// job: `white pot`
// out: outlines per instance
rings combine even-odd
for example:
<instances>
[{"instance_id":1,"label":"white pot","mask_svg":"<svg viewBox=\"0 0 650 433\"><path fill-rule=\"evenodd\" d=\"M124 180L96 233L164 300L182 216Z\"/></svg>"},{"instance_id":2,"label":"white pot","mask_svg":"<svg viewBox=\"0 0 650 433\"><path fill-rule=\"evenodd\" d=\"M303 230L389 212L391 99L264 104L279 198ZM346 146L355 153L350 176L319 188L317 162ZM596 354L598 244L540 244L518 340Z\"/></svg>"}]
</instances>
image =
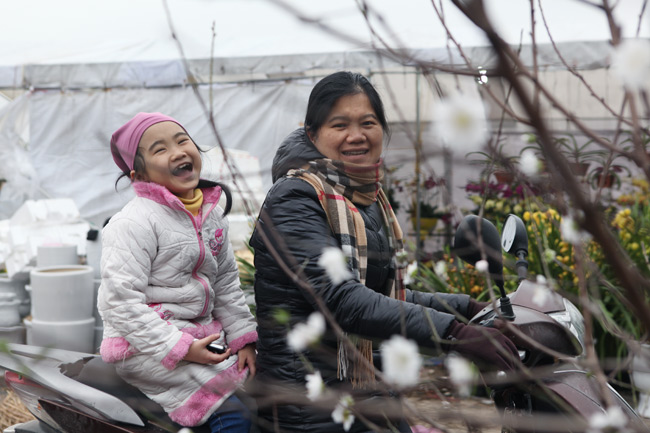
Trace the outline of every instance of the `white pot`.
<instances>
[{"instance_id":1,"label":"white pot","mask_svg":"<svg viewBox=\"0 0 650 433\"><path fill-rule=\"evenodd\" d=\"M639 392L639 397L637 411L638 414L646 418L650 418L650 344L642 344L640 352L633 357L631 371L632 379L634 386Z\"/></svg>"},{"instance_id":2,"label":"white pot","mask_svg":"<svg viewBox=\"0 0 650 433\"><path fill-rule=\"evenodd\" d=\"M79 256L77 252L77 246L70 244L45 244L37 247L37 254L36 263L37 267L43 267L67 265L79 265Z\"/></svg>"},{"instance_id":3,"label":"white pot","mask_svg":"<svg viewBox=\"0 0 650 433\"><path fill-rule=\"evenodd\" d=\"M14 293L0 293L0 327L12 327L20 324L20 320L21 318L19 312L20 301Z\"/></svg>"},{"instance_id":4,"label":"white pot","mask_svg":"<svg viewBox=\"0 0 650 433\"><path fill-rule=\"evenodd\" d=\"M57 266L33 269L30 274L31 282L31 309L33 318L42 321L64 321L88 319L93 317L93 270L90 266L76 265Z\"/></svg>"},{"instance_id":5,"label":"white pot","mask_svg":"<svg viewBox=\"0 0 650 433\"><path fill-rule=\"evenodd\" d=\"M45 321L34 319L24 321L27 330L26 335L27 344L42 347L50 347L60 349L89 353L95 353L94 345L95 329L95 319L92 317L87 319L74 321Z\"/></svg>"},{"instance_id":6,"label":"white pot","mask_svg":"<svg viewBox=\"0 0 650 433\"><path fill-rule=\"evenodd\" d=\"M22 323L16 326L4 327L0 327L0 340L10 343L25 344L26 342L26 328Z\"/></svg>"}]
</instances>

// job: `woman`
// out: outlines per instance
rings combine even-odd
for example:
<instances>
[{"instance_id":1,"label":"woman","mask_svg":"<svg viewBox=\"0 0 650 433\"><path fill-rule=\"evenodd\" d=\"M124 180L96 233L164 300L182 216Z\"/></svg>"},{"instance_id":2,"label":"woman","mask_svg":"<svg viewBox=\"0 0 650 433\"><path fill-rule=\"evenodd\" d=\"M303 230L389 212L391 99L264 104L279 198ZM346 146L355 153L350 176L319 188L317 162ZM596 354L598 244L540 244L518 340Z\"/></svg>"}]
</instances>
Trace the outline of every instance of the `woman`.
<instances>
[{"instance_id":1,"label":"woman","mask_svg":"<svg viewBox=\"0 0 650 433\"><path fill-rule=\"evenodd\" d=\"M363 360L352 359L334 333L327 331L319 346L297 355L287 344L287 325L275 319L279 310L289 311L291 328L319 309L315 297L283 270L282 261L294 272L303 276L346 333L360 337L357 344L368 359L368 339L387 339L394 334L401 334L425 347L449 347L451 340L472 340L471 344L454 344L454 350L471 359L495 364L500 369L512 368L512 361L500 354L479 330L457 321L453 311L470 318L483 307L465 295L428 294L403 290L395 258L396 250L401 249L401 231L380 184L383 174L381 159L384 138L389 132L380 96L365 77L351 72L337 72L322 79L313 89L309 99L304 127L289 135L278 150L273 163L273 185L266 198L251 244L255 251L255 288L258 324L258 377L267 392L272 385L294 386L304 402L305 375L319 370L327 387L346 389L370 388L373 383L372 372L363 371ZM259 398L260 426L262 430L325 432L343 431L343 426L332 421L332 407L322 409L295 401L285 404L267 404L274 399ZM354 276L336 285L318 263L323 249L336 246L347 252L349 265ZM496 331L490 329L491 337L515 357L517 352L512 342ZM349 431L370 431L358 418ZM393 425L400 424L400 431L411 431L405 423L398 420ZM381 416L373 422L384 422Z\"/></svg>"}]
</instances>

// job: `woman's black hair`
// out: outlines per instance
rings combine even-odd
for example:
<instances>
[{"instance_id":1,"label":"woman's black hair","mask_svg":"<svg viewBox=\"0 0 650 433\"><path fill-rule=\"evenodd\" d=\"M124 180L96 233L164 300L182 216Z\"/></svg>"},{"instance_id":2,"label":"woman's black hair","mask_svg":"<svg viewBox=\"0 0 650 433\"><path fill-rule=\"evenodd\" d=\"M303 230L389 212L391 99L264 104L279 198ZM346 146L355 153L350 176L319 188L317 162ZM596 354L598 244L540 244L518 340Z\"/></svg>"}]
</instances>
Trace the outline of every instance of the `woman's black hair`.
<instances>
[{"instance_id":1,"label":"woman's black hair","mask_svg":"<svg viewBox=\"0 0 650 433\"><path fill-rule=\"evenodd\" d=\"M226 216L230 211L232 207L232 194L230 190L226 185L216 181L200 180L199 182L199 186L205 186L209 187L220 186L226 197L226 203L224 207L224 212L223 216ZM142 173L145 169L145 163L144 158L141 154L138 146L134 160L133 169L136 173ZM120 180L125 177L130 180L130 173L122 172L115 182L115 189L117 192L117 185ZM200 153L204 153L204 151L192 140Z\"/></svg>"},{"instance_id":2,"label":"woman's black hair","mask_svg":"<svg viewBox=\"0 0 650 433\"><path fill-rule=\"evenodd\" d=\"M373 109L380 123L385 134L390 135L390 130L385 115L384 107L380 97L376 90L366 77L360 74L347 71L341 71L329 75L320 80L313 88L309 98L304 124L306 132L311 136L314 136L325 122L337 100L343 96L352 95L362 93L366 94Z\"/></svg>"}]
</instances>

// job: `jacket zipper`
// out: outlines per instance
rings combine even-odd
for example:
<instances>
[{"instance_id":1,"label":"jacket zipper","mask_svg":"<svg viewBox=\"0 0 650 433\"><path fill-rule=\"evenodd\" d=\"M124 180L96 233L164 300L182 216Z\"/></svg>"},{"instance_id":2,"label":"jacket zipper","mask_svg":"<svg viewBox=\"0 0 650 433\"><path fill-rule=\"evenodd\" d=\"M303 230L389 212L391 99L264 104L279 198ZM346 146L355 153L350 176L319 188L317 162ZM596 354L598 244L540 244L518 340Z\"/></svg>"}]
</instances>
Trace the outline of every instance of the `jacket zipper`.
<instances>
[{"instance_id":1,"label":"jacket zipper","mask_svg":"<svg viewBox=\"0 0 650 433\"><path fill-rule=\"evenodd\" d=\"M205 256L205 249L203 241L201 227L197 226L196 220L192 214L184 208L185 213L189 216L192 223L196 233L198 242L199 243L200 253L199 258L195 266L192 271L192 277L199 281L204 288L205 300L204 305L199 315L200 317L204 316L207 312L209 305L210 297L209 288L207 282L202 278L198 275L197 271L203 263Z\"/></svg>"}]
</instances>

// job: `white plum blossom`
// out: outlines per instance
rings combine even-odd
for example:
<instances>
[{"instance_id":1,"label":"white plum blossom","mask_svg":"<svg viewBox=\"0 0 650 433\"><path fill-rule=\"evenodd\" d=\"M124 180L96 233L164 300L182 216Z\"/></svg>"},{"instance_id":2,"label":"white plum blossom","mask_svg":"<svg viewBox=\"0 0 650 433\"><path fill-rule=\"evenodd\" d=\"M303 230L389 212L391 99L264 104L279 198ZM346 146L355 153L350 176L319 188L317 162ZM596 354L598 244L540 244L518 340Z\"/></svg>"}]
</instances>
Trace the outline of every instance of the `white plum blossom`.
<instances>
[{"instance_id":1,"label":"white plum blossom","mask_svg":"<svg viewBox=\"0 0 650 433\"><path fill-rule=\"evenodd\" d=\"M176 433L193 433L193 431L191 429L187 428L182 428Z\"/></svg>"},{"instance_id":2,"label":"white plum blossom","mask_svg":"<svg viewBox=\"0 0 650 433\"><path fill-rule=\"evenodd\" d=\"M433 122L434 132L451 151L464 155L468 152L479 150L487 141L489 137L488 125L484 106L481 98L473 98L458 94L441 100L434 106L433 115Z\"/></svg>"},{"instance_id":3,"label":"white plum blossom","mask_svg":"<svg viewBox=\"0 0 650 433\"><path fill-rule=\"evenodd\" d=\"M528 150L523 151L518 162L521 172L530 177L535 177L540 173L541 169L541 162L533 151L528 149Z\"/></svg>"},{"instance_id":4,"label":"white plum blossom","mask_svg":"<svg viewBox=\"0 0 650 433\"><path fill-rule=\"evenodd\" d=\"M614 406L607 409L605 413L595 413L589 420L589 428L586 432L591 433L620 432L626 432L630 430L624 428L627 424L627 418L623 412L619 407Z\"/></svg>"},{"instance_id":5,"label":"white plum blossom","mask_svg":"<svg viewBox=\"0 0 650 433\"><path fill-rule=\"evenodd\" d=\"M637 39L626 39L613 49L611 64L613 73L620 79L624 86L630 90L638 90L647 85L650 72L650 40L635 38Z\"/></svg>"},{"instance_id":6,"label":"white plum blossom","mask_svg":"<svg viewBox=\"0 0 650 433\"><path fill-rule=\"evenodd\" d=\"M549 288L545 277L541 275L537 275L536 282L534 288L533 294L532 301L536 306L542 307L550 296L551 292Z\"/></svg>"},{"instance_id":7,"label":"white plum blossom","mask_svg":"<svg viewBox=\"0 0 650 433\"><path fill-rule=\"evenodd\" d=\"M414 277L416 274L418 269L418 265L416 261L414 261L407 266L404 277L404 284L407 285L412 284L414 281Z\"/></svg>"},{"instance_id":8,"label":"white plum blossom","mask_svg":"<svg viewBox=\"0 0 650 433\"><path fill-rule=\"evenodd\" d=\"M478 272L483 273L488 273L489 269L489 265L487 261L485 260L480 260L476 262L475 267Z\"/></svg>"},{"instance_id":9,"label":"white plum blossom","mask_svg":"<svg viewBox=\"0 0 650 433\"><path fill-rule=\"evenodd\" d=\"M537 138L535 134L531 133L525 133L521 135L521 141L526 144L533 144L536 142Z\"/></svg>"},{"instance_id":10,"label":"white plum blossom","mask_svg":"<svg viewBox=\"0 0 650 433\"><path fill-rule=\"evenodd\" d=\"M590 239L590 234L580 229L579 225L572 216L568 215L563 217L561 222L560 229L562 236L565 241L574 245L580 244Z\"/></svg>"},{"instance_id":11,"label":"white plum blossom","mask_svg":"<svg viewBox=\"0 0 650 433\"><path fill-rule=\"evenodd\" d=\"M343 394L340 399L332 413L332 417L335 422L343 425L344 430L348 431L355 419L353 414L350 409L353 406L354 402L353 398L348 394Z\"/></svg>"},{"instance_id":12,"label":"white plum blossom","mask_svg":"<svg viewBox=\"0 0 650 433\"><path fill-rule=\"evenodd\" d=\"M347 265L347 261L343 253L339 248L333 247L328 247L323 249L322 253L318 261L319 266L323 268L333 284L336 285L344 281L353 277L353 276Z\"/></svg>"},{"instance_id":13,"label":"white plum blossom","mask_svg":"<svg viewBox=\"0 0 650 433\"><path fill-rule=\"evenodd\" d=\"M414 342L399 335L394 335L387 341L381 344L382 367L385 381L390 384L400 388L408 387L417 385L422 364L422 359L418 350L418 346Z\"/></svg>"},{"instance_id":14,"label":"white plum blossom","mask_svg":"<svg viewBox=\"0 0 650 433\"><path fill-rule=\"evenodd\" d=\"M471 391L471 387L475 379L476 373L470 362L463 358L454 354L450 354L445 360L445 365L449 373L450 380L457 389L460 396L469 396Z\"/></svg>"},{"instance_id":15,"label":"white plum blossom","mask_svg":"<svg viewBox=\"0 0 650 433\"><path fill-rule=\"evenodd\" d=\"M548 248L546 249L545 249L543 254L544 256L545 261L549 263L554 261L556 258L557 254L555 250Z\"/></svg>"},{"instance_id":16,"label":"white plum blossom","mask_svg":"<svg viewBox=\"0 0 650 433\"><path fill-rule=\"evenodd\" d=\"M299 323L288 333L287 338L288 345L295 351L299 352L311 345L318 342L325 330L325 320L321 313L315 312L310 315L306 323Z\"/></svg>"},{"instance_id":17,"label":"white plum blossom","mask_svg":"<svg viewBox=\"0 0 650 433\"><path fill-rule=\"evenodd\" d=\"M439 260L441 261L436 262L434 266L434 271L437 276L443 279L447 279L448 278L447 271L447 265L445 261L443 260Z\"/></svg>"},{"instance_id":18,"label":"white plum blossom","mask_svg":"<svg viewBox=\"0 0 650 433\"><path fill-rule=\"evenodd\" d=\"M321 373L317 370L315 373L306 375L306 380L307 396L309 400L314 401L319 399L324 396L325 390L325 385L322 379Z\"/></svg>"}]
</instances>

